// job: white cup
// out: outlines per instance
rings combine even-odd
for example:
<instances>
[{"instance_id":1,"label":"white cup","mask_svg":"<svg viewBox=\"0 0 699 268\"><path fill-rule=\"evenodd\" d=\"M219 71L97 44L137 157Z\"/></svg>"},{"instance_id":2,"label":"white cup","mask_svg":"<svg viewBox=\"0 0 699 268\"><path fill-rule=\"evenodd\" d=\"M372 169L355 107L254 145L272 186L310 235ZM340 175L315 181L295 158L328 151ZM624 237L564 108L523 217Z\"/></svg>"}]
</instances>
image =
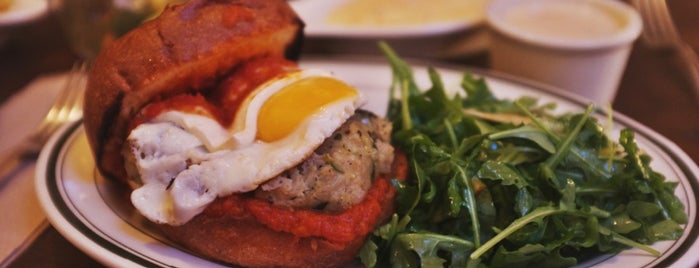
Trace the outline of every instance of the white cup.
<instances>
[{"instance_id":1,"label":"white cup","mask_svg":"<svg viewBox=\"0 0 699 268\"><path fill-rule=\"evenodd\" d=\"M493 69L542 82L587 98L599 105L605 105L613 101L634 41L638 38L642 28L640 16L632 7L618 0L492 0L487 10L487 22L492 30L490 51L491 65Z\"/></svg>"}]
</instances>

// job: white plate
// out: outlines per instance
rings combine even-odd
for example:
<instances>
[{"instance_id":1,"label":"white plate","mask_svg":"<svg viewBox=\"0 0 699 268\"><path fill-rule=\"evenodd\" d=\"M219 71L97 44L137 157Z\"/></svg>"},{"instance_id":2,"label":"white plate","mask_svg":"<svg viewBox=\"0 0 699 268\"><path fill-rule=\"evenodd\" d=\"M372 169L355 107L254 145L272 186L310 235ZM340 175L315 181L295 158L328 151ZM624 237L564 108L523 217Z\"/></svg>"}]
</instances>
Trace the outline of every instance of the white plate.
<instances>
[{"instance_id":1,"label":"white plate","mask_svg":"<svg viewBox=\"0 0 699 268\"><path fill-rule=\"evenodd\" d=\"M36 174L37 193L50 221L59 232L78 247L99 261L109 266L164 266L187 267L220 266L221 264L202 259L175 246L159 235L124 199L125 191L97 175L82 125L75 124L65 128L53 138L41 153ZM662 252L662 256L656 258L637 250L628 250L613 256L605 256L597 260L596 267L643 267L662 266L695 267L699 258L687 252L699 252L699 246L696 242L699 226L695 225L697 213L697 194L699 190L699 168L680 148L652 130L620 114L614 114L614 134L624 127L635 129L638 144L654 159L651 166L671 180L679 182L676 193L685 205L689 218L685 233L679 240L657 243L653 247ZM366 108L380 114L385 114L391 72L386 62L335 60L310 60L302 62L302 67L332 70L337 75L366 92L369 102ZM585 100L501 75L475 70L471 70L477 74L484 76L495 94L503 98L513 98L523 95L538 97L543 102L555 101L561 111L583 110ZM442 66L439 70L447 87L458 87L463 70ZM424 67L415 66L415 74L419 84L426 85L428 81ZM597 113L600 118L607 118L603 113Z\"/></svg>"},{"instance_id":2,"label":"white plate","mask_svg":"<svg viewBox=\"0 0 699 268\"><path fill-rule=\"evenodd\" d=\"M306 24L305 35L312 37L338 37L361 38L388 38L428 36L444 34L467 29L479 25L484 22L485 10L485 3L489 0L466 0L472 2L475 10L464 15L463 19L447 22L436 22L413 25L379 25L363 26L341 25L328 22L328 16L336 9L350 0L294 0L288 2Z\"/></svg>"}]
</instances>

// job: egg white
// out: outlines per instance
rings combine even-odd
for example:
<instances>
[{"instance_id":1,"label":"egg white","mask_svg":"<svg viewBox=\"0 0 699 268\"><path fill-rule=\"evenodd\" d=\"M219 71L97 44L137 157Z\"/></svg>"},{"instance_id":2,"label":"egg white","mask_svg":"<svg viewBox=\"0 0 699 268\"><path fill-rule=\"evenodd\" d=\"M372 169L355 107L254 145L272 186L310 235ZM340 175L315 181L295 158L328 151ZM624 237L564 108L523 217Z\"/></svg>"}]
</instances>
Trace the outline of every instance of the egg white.
<instances>
[{"instance_id":1,"label":"egg white","mask_svg":"<svg viewBox=\"0 0 699 268\"><path fill-rule=\"evenodd\" d=\"M355 112L365 102L359 91L356 96L339 99L325 105L307 118L284 138L271 142L257 140L257 117L262 106L272 95L298 80L314 76L331 76L327 72L308 70L289 75L262 85L243 102L230 129L223 128L215 119L204 116L174 111L165 112L150 122L142 124L132 131L128 139L143 184L132 192L131 201L144 216L153 222L174 225L184 224L202 211L217 197L254 190L261 184L303 161Z\"/></svg>"}]
</instances>

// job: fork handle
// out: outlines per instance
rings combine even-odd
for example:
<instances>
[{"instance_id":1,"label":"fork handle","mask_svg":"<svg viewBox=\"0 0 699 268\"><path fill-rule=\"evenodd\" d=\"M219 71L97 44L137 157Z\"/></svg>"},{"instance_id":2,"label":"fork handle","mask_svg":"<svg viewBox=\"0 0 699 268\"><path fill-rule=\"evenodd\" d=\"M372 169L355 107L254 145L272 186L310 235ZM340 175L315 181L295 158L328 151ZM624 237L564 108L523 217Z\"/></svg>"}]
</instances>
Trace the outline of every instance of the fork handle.
<instances>
[{"instance_id":1,"label":"fork handle","mask_svg":"<svg viewBox=\"0 0 699 268\"><path fill-rule=\"evenodd\" d=\"M35 159L36 155L33 151L26 150L26 146L20 145L7 151L0 155L0 188L4 188L10 181L21 169L28 160Z\"/></svg>"},{"instance_id":2,"label":"fork handle","mask_svg":"<svg viewBox=\"0 0 699 268\"><path fill-rule=\"evenodd\" d=\"M686 43L682 42L677 46L678 57L682 64L683 70L688 77L691 83L692 88L695 99L699 102L699 59L696 53L692 47Z\"/></svg>"}]
</instances>

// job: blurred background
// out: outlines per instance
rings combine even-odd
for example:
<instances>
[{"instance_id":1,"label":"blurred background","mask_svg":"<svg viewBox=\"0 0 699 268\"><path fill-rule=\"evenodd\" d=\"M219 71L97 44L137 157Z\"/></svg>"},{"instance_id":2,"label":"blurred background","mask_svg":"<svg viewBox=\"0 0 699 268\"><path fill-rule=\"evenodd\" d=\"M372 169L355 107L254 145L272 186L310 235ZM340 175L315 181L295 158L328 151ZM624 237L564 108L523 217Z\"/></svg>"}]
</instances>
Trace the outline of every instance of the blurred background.
<instances>
[{"instance_id":1,"label":"blurred background","mask_svg":"<svg viewBox=\"0 0 699 268\"><path fill-rule=\"evenodd\" d=\"M0 15L0 106L36 79L45 75L67 72L75 62L94 58L101 44L114 38L157 13L164 7L166 1L135 1L123 0L105 1L83 0L52 0L44 3L47 9L26 19L4 22ZM613 105L613 109L645 125L663 135L681 147L695 162L699 162L699 102L693 84L685 76L676 51L651 47L640 38L635 41ZM361 32L344 35L333 34L332 30L307 27L318 34L308 34L304 50L304 56L322 57L356 55L364 57L380 57L375 41L388 40L404 56L409 59L485 69L490 68L489 39L489 28L480 18L470 22L469 27L456 28L429 35L411 35L398 33L391 36ZM93 267L99 265L74 247L51 228L39 234L37 240L9 266L14 267L40 266L45 267ZM699 51L699 1L687 0L667 1L668 6L681 37L694 51ZM292 4L303 6L305 0L292 0ZM0 14L4 12L2 4L4 0L0 0ZM80 12L90 12L89 17ZM35 0L13 0L18 1L39 1ZM66 259L60 256L73 256Z\"/></svg>"},{"instance_id":2,"label":"blurred background","mask_svg":"<svg viewBox=\"0 0 699 268\"><path fill-rule=\"evenodd\" d=\"M65 71L78 59L93 57L98 44L106 38L100 31L110 31L114 34L119 34L161 8L165 0L153 1L139 1L117 0L112 3L121 13L118 20L106 19L114 13L104 15L102 22L93 18L93 23L80 23L75 12L85 12L87 5L97 14L108 7L97 4L105 1L75 0L51 0L47 11L33 20L15 25L0 25L0 64L0 103L42 74ZM635 43L620 84L614 108L667 136L672 140L683 145L694 160L699 159L699 119L692 115L699 115L699 108L691 84L683 75L682 68L670 49L657 49L647 46L640 37ZM305 55L333 55L345 53L353 55L361 54L378 55L378 49L375 44L377 39L389 40L404 57L488 68L489 63L487 28L484 24L426 37L403 36L358 38L351 36L347 38L325 34L306 37ZM681 36L695 51L699 49L699 19L694 12L699 9L699 1L668 1L667 4ZM91 35L76 36L81 27L102 28ZM73 32L64 30L66 23L70 25ZM297 4L314 0L293 0ZM677 123L679 118L684 118L681 123ZM137 10L129 9L129 4ZM82 5L81 9L73 8Z\"/></svg>"}]
</instances>

